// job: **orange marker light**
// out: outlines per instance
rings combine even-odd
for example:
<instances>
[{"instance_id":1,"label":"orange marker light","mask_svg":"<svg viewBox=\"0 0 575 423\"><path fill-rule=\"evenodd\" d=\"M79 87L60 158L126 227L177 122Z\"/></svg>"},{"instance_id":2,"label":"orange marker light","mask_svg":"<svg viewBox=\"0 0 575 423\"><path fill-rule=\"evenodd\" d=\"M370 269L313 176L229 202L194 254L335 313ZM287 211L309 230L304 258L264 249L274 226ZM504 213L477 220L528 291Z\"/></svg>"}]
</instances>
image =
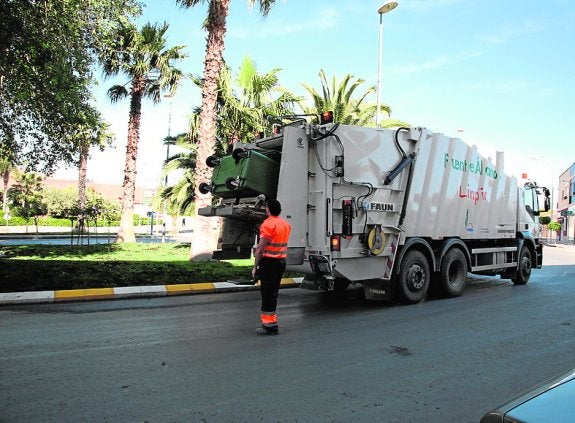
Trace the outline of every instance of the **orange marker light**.
<instances>
[{"instance_id":1,"label":"orange marker light","mask_svg":"<svg viewBox=\"0 0 575 423\"><path fill-rule=\"evenodd\" d=\"M330 239L330 250L333 251L340 251L341 249L340 238L341 240L340 235L332 235Z\"/></svg>"}]
</instances>

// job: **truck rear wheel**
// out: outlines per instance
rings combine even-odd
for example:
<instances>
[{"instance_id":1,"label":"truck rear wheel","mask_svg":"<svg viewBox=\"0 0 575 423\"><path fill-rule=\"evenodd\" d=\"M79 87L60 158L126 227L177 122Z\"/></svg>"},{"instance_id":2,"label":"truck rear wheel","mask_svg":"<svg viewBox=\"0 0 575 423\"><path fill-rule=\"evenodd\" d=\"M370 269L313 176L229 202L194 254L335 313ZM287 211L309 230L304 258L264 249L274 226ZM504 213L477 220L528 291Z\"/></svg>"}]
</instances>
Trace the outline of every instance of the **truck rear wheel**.
<instances>
[{"instance_id":1,"label":"truck rear wheel","mask_svg":"<svg viewBox=\"0 0 575 423\"><path fill-rule=\"evenodd\" d=\"M515 285L525 285L528 281L530 277L531 272L533 263L532 262L532 256L531 252L527 246L523 245L520 252L519 257L518 269L515 275L512 280Z\"/></svg>"},{"instance_id":2,"label":"truck rear wheel","mask_svg":"<svg viewBox=\"0 0 575 423\"><path fill-rule=\"evenodd\" d=\"M428 261L422 252L416 250L412 250L407 252L402 261L399 274L398 283L400 298L403 303L410 304L418 303L426 297L430 282L430 274Z\"/></svg>"},{"instance_id":3,"label":"truck rear wheel","mask_svg":"<svg viewBox=\"0 0 575 423\"><path fill-rule=\"evenodd\" d=\"M441 264L441 270L439 280L437 281L442 294L447 297L455 297L461 294L465 286L467 274L467 263L464 253L458 248L451 248L445 255Z\"/></svg>"}]
</instances>

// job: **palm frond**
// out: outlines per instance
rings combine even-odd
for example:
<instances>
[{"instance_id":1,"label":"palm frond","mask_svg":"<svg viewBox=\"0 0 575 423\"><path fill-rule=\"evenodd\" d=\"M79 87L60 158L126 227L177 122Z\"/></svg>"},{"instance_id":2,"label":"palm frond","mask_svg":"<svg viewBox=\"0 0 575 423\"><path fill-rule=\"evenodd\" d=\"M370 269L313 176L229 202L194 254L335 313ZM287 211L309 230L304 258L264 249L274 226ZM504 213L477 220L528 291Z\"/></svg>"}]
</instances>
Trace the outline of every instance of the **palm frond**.
<instances>
[{"instance_id":1,"label":"palm frond","mask_svg":"<svg viewBox=\"0 0 575 423\"><path fill-rule=\"evenodd\" d=\"M110 88L109 88L107 93L112 103L115 103L120 100L127 97L129 93L125 86L121 85L115 85Z\"/></svg>"}]
</instances>

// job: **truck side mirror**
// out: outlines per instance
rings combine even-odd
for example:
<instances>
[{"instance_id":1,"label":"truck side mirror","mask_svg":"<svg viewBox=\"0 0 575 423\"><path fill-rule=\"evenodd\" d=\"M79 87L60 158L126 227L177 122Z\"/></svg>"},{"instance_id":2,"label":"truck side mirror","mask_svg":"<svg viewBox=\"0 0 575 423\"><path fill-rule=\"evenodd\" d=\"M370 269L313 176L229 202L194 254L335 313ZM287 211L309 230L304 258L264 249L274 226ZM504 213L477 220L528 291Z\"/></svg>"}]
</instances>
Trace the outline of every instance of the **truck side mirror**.
<instances>
[{"instance_id":1,"label":"truck side mirror","mask_svg":"<svg viewBox=\"0 0 575 423\"><path fill-rule=\"evenodd\" d=\"M545 196L544 205L544 211L546 212L550 210L551 206L550 201L550 197L547 195ZM549 193L549 190L547 190L547 194Z\"/></svg>"}]
</instances>

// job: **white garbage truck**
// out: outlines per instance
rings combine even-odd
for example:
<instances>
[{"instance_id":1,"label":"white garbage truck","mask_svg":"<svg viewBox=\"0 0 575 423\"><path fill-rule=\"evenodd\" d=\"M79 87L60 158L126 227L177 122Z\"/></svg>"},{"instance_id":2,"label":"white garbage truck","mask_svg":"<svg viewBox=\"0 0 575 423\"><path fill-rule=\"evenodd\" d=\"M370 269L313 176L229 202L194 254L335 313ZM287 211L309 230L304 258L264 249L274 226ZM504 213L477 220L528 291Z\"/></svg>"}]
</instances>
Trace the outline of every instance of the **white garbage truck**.
<instances>
[{"instance_id":1,"label":"white garbage truck","mask_svg":"<svg viewBox=\"0 0 575 423\"><path fill-rule=\"evenodd\" d=\"M276 198L282 203L282 216L291 223L292 231L288 247L287 269L305 274L301 287L310 289L341 290L352 284L362 284L367 299L385 299L398 298L405 303L418 303L432 290L448 297L459 296L464 289L468 273L500 276L521 285L528 282L532 269L542 266L542 247L538 214L549 209L549 190L530 181L520 188L515 177L504 174L503 153L497 152L495 162L478 154L477 147L421 127L390 129L361 127L332 123L313 123L295 118L292 122L277 127L272 135L247 144L237 144L229 156L207 158L208 165L214 168L212 179L201 184L200 190L212 193L217 200L211 206L199 210L199 215L223 217L223 221L216 258L249 258L258 235L258 226L265 218L265 198Z\"/></svg>"}]
</instances>

